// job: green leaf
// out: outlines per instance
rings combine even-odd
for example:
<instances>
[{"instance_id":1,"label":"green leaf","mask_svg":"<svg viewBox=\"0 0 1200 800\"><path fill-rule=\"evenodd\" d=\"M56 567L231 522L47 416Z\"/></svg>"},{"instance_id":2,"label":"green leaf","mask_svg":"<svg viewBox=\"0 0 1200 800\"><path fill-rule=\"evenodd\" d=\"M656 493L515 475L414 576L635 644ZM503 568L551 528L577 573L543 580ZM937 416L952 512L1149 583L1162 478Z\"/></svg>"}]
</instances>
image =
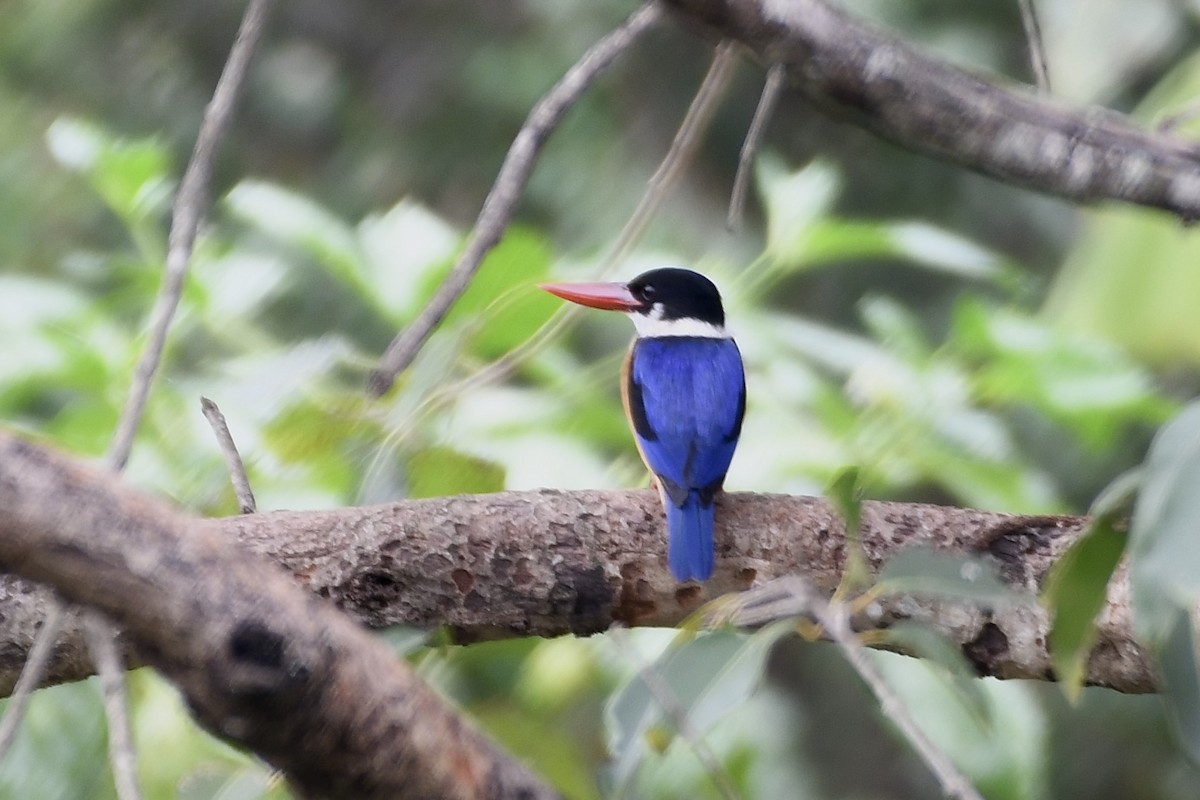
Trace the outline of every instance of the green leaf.
<instances>
[{"instance_id":1,"label":"green leaf","mask_svg":"<svg viewBox=\"0 0 1200 800\"><path fill-rule=\"evenodd\" d=\"M0 767L0 798L60 798L102 796L111 779L107 767L105 718L97 680L52 687L33 693L23 718L20 733Z\"/></svg>"},{"instance_id":2,"label":"green leaf","mask_svg":"<svg viewBox=\"0 0 1200 800\"><path fill-rule=\"evenodd\" d=\"M55 121L47 131L47 141L51 152L61 163L82 173L109 207L135 234L151 232L142 224L148 220L154 220L167 209L171 196L172 183L168 148L157 138L127 139L113 135L99 126L79 119L64 117ZM160 259L165 256L165 242L160 231L151 245L156 248L155 252L142 252L143 257Z\"/></svg>"},{"instance_id":3,"label":"green leaf","mask_svg":"<svg viewBox=\"0 0 1200 800\"><path fill-rule=\"evenodd\" d=\"M561 307L561 301L538 289L536 284L548 276L550 263L550 252L544 236L527 229L512 228L487 256L467 290L448 315L444 325L466 325L470 331L469 343L472 350L485 359L501 356L528 338ZM444 276L444 271L429 272L426 291L430 294Z\"/></svg>"},{"instance_id":4,"label":"green leaf","mask_svg":"<svg viewBox=\"0 0 1200 800\"><path fill-rule=\"evenodd\" d=\"M1126 536L1117 526L1115 517L1105 515L1095 519L1086 533L1069 548L1051 569L1041 599L1052 619L1049 637L1049 648L1054 670L1064 692L1073 703L1079 701L1086 676L1088 656L1095 637L1094 619L1105 603L1108 583L1124 552Z\"/></svg>"},{"instance_id":5,"label":"green leaf","mask_svg":"<svg viewBox=\"0 0 1200 800\"><path fill-rule=\"evenodd\" d=\"M805 238L803 254L807 262L812 264L868 259L899 259L914 265L962 279L1015 283L1018 273L995 253L963 237L921 221L885 222L870 220L848 220L833 217L815 221Z\"/></svg>"},{"instance_id":6,"label":"green leaf","mask_svg":"<svg viewBox=\"0 0 1200 800\"><path fill-rule=\"evenodd\" d=\"M415 316L427 298L422 296L421 291L432 271L444 275L461 241L461 236L451 225L420 204L406 199L382 214L368 216L359 223L357 231L369 282L375 289L379 302L387 308L393 320L408 320Z\"/></svg>"},{"instance_id":7,"label":"green leaf","mask_svg":"<svg viewBox=\"0 0 1200 800\"><path fill-rule=\"evenodd\" d=\"M961 647L928 626L918 623L901 621L882 631L887 643L908 654L924 659L938 667L936 671L945 681L962 706L982 728L991 724L991 714L987 696L974 668L967 660Z\"/></svg>"},{"instance_id":8,"label":"green leaf","mask_svg":"<svg viewBox=\"0 0 1200 800\"><path fill-rule=\"evenodd\" d=\"M903 255L915 263L933 268L961 278L977 280L995 280L1005 276L1004 265L998 255L974 242L944 229L919 221L889 224L886 229L888 239L897 255Z\"/></svg>"},{"instance_id":9,"label":"green leaf","mask_svg":"<svg viewBox=\"0 0 1200 800\"><path fill-rule=\"evenodd\" d=\"M491 736L501 743L519 761L526 764L564 796L576 800L602 800L596 786L596 756L591 741L580 741L581 735L566 732L567 728L575 729L576 723L572 716L562 720L532 712L528 708L499 703L481 703L470 708L471 717Z\"/></svg>"},{"instance_id":10,"label":"green leaf","mask_svg":"<svg viewBox=\"0 0 1200 800\"><path fill-rule=\"evenodd\" d=\"M928 359L931 349L923 331L922 322L915 312L892 298L877 296L867 296L860 303L861 315L876 341L886 343L888 350L910 364L918 365Z\"/></svg>"},{"instance_id":11,"label":"green leaf","mask_svg":"<svg viewBox=\"0 0 1200 800\"><path fill-rule=\"evenodd\" d=\"M87 299L76 287L43 279L18 275L0 276L0 341L8 343L21 342L21 346L6 346L0 349L0 395L12 389L13 382L65 368L70 361L79 360L77 354L85 348L85 341L75 330L68 336L62 334L63 330L80 324L87 316Z\"/></svg>"},{"instance_id":12,"label":"green leaf","mask_svg":"<svg viewBox=\"0 0 1200 800\"><path fill-rule=\"evenodd\" d=\"M273 786L269 773L259 767L229 768L223 769L196 770L182 781L175 796L177 800L267 800L271 798L283 799L289 796L282 778L276 781L277 785Z\"/></svg>"},{"instance_id":13,"label":"green leaf","mask_svg":"<svg viewBox=\"0 0 1200 800\"><path fill-rule=\"evenodd\" d=\"M496 463L445 447L431 447L414 452L408 459L408 496L414 498L441 496L470 493L477 494L503 491L505 483L505 470Z\"/></svg>"},{"instance_id":14,"label":"green leaf","mask_svg":"<svg viewBox=\"0 0 1200 800\"><path fill-rule=\"evenodd\" d=\"M1143 468L1143 485L1136 502L1130 528L1129 571L1135 624L1141 639L1152 646L1165 638L1181 608L1190 608L1200 595L1200 548L1196 547L1196 520L1200 518L1200 403L1194 401L1158 432L1151 445Z\"/></svg>"},{"instance_id":15,"label":"green leaf","mask_svg":"<svg viewBox=\"0 0 1200 800\"><path fill-rule=\"evenodd\" d=\"M1139 466L1125 471L1112 480L1104 487L1093 501L1088 513L1093 516L1107 516L1127 519L1132 515L1136 500L1144 480L1144 469Z\"/></svg>"},{"instance_id":16,"label":"green leaf","mask_svg":"<svg viewBox=\"0 0 1200 800\"><path fill-rule=\"evenodd\" d=\"M298 481L310 491L318 488L346 498L361 481L361 472L365 467L359 446L365 440L372 441L381 434L363 414L359 398L342 396L322 401L307 396L289 405L264 424L261 433L263 446L289 468L289 480Z\"/></svg>"},{"instance_id":17,"label":"green leaf","mask_svg":"<svg viewBox=\"0 0 1200 800\"><path fill-rule=\"evenodd\" d=\"M843 520L847 537L857 541L860 528L861 510L863 499L863 490L860 483L860 469L852 466L841 470L827 489L827 496Z\"/></svg>"},{"instance_id":18,"label":"green leaf","mask_svg":"<svg viewBox=\"0 0 1200 800\"><path fill-rule=\"evenodd\" d=\"M1092 449L1109 448L1132 419L1161 424L1175 411L1176 404L1160 392L1151 374L1115 347L1094 337L1068 333L1013 310L990 308L974 298L956 303L951 341L962 356L979 365L970 372L974 395L993 403L1012 403L1030 406L1051 419L1067 425Z\"/></svg>"},{"instance_id":19,"label":"green leaf","mask_svg":"<svg viewBox=\"0 0 1200 800\"><path fill-rule=\"evenodd\" d=\"M793 629L789 621L769 626L751 636L732 632L713 632L689 638L683 645L670 647L665 655L649 666L673 695L671 701L686 714L690 724L701 735L735 709L741 706L759 684L765 659L776 640ZM647 751L661 753L671 744L666 734L675 730L675 725L663 708L663 702L641 676L636 676L611 696L605 713L609 748L613 755L613 776L617 786L628 787Z\"/></svg>"},{"instance_id":20,"label":"green leaf","mask_svg":"<svg viewBox=\"0 0 1200 800\"><path fill-rule=\"evenodd\" d=\"M400 656L408 656L427 644L431 637L431 631L407 625L393 625L376 632L377 637L381 639L393 652Z\"/></svg>"},{"instance_id":21,"label":"green leaf","mask_svg":"<svg viewBox=\"0 0 1200 800\"><path fill-rule=\"evenodd\" d=\"M844 525L847 543L847 557L845 569L839 584L839 589L863 587L869 583L870 575L865 555L862 550L860 537L861 511L864 494L860 481L860 470L856 467L848 467L839 472L826 491L826 495L841 517Z\"/></svg>"},{"instance_id":22,"label":"green leaf","mask_svg":"<svg viewBox=\"0 0 1200 800\"><path fill-rule=\"evenodd\" d=\"M902 550L888 560L881 570L875 588L882 594L910 594L922 596L943 596L956 599L965 599L985 603L1011 603L1023 600L1024 596L1000 579L993 566L977 558L955 555L925 547L910 547Z\"/></svg>"},{"instance_id":23,"label":"green leaf","mask_svg":"<svg viewBox=\"0 0 1200 800\"><path fill-rule=\"evenodd\" d=\"M1177 737L1184 751L1194 763L1200 764L1200 665L1197 661L1197 646L1193 617L1187 609L1177 609L1174 615L1164 641L1158 651L1158 663L1164 686L1165 705Z\"/></svg>"},{"instance_id":24,"label":"green leaf","mask_svg":"<svg viewBox=\"0 0 1200 800\"><path fill-rule=\"evenodd\" d=\"M830 162L815 160L802 169L790 173L778 160L763 156L759 160L758 183L762 190L767 219L767 237L765 253L777 265L783 267L799 266L807 262L809 244L817 221L827 214L840 189L840 175Z\"/></svg>"},{"instance_id":25,"label":"green leaf","mask_svg":"<svg viewBox=\"0 0 1200 800\"><path fill-rule=\"evenodd\" d=\"M365 277L364 258L354 231L343 221L308 197L267 182L246 180L234 187L225 198L225 204L232 213L267 234L309 254L334 277L373 305L377 303L373 287Z\"/></svg>"}]
</instances>

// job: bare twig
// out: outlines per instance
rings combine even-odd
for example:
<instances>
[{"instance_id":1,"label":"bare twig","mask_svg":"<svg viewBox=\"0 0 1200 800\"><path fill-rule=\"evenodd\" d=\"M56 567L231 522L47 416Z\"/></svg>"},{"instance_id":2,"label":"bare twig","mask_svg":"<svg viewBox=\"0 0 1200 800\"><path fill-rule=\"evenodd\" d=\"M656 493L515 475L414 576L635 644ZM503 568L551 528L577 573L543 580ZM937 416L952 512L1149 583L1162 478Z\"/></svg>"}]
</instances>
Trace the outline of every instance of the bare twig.
<instances>
[{"instance_id":1,"label":"bare twig","mask_svg":"<svg viewBox=\"0 0 1200 800\"><path fill-rule=\"evenodd\" d=\"M134 438L145 408L150 389L163 355L168 331L180 300L198 230L208 211L215 158L219 147L228 129L252 59L274 0L250 0L236 38L211 100L205 112L191 158L183 176L174 204L163 283L151 313L149 340L136 365L131 389L107 455L107 461L117 471L122 470L129 458Z\"/></svg>"},{"instance_id":2,"label":"bare twig","mask_svg":"<svg viewBox=\"0 0 1200 800\"><path fill-rule=\"evenodd\" d=\"M625 628L617 624L610 631L610 638L636 668L639 676L655 700L674 726L679 734L693 750L724 800L739 800L741 796L720 761L691 721L675 693L653 666L643 661L627 637Z\"/></svg>"},{"instance_id":3,"label":"bare twig","mask_svg":"<svg viewBox=\"0 0 1200 800\"><path fill-rule=\"evenodd\" d=\"M712 62L678 129L667 154L647 184L647 189L604 261L600 273L605 273L622 261L639 239L668 193L678 182L691 162L717 108L724 97L737 60L735 43L726 39L717 45Z\"/></svg>"},{"instance_id":4,"label":"bare twig","mask_svg":"<svg viewBox=\"0 0 1200 800\"><path fill-rule=\"evenodd\" d=\"M47 673L55 643L62 628L66 612L64 604L56 599L49 603L37 635L29 651L0 723L0 760L6 755L15 738L32 692L39 687Z\"/></svg>"},{"instance_id":5,"label":"bare twig","mask_svg":"<svg viewBox=\"0 0 1200 800\"><path fill-rule=\"evenodd\" d=\"M1161 132L1171 132L1182 126L1187 124L1199 117L1200 117L1200 102L1190 102L1181 109L1164 117L1158 122L1157 127Z\"/></svg>"},{"instance_id":6,"label":"bare twig","mask_svg":"<svg viewBox=\"0 0 1200 800\"><path fill-rule=\"evenodd\" d=\"M784 84L785 72L782 66L775 64L768 70L764 87L741 149L727 216L727 224L730 229L736 231L742 226L746 197L753 165L764 133Z\"/></svg>"},{"instance_id":7,"label":"bare twig","mask_svg":"<svg viewBox=\"0 0 1200 800\"><path fill-rule=\"evenodd\" d=\"M1045 47L1039 21L1034 4L1034 0L1018 0L1029 53L1032 71L1039 90L1045 93L1049 93L1051 89Z\"/></svg>"},{"instance_id":8,"label":"bare twig","mask_svg":"<svg viewBox=\"0 0 1200 800\"><path fill-rule=\"evenodd\" d=\"M201 397L201 405L202 411L213 430L226 463L239 505L241 513L247 514L256 512L256 503L243 462L228 427L226 419L215 402L206 397Z\"/></svg>"},{"instance_id":9,"label":"bare twig","mask_svg":"<svg viewBox=\"0 0 1200 800\"><path fill-rule=\"evenodd\" d=\"M935 776L947 797L959 800L983 800L982 796L942 751L925 733L915 721L904 704L879 673L866 650L856 639L848 618L848 607L845 603L829 604L806 588L811 598L810 607L817 621L839 647L851 665L879 700L882 711L897 727ZM801 578L793 577L795 582L802 582Z\"/></svg>"},{"instance_id":10,"label":"bare twig","mask_svg":"<svg viewBox=\"0 0 1200 800\"><path fill-rule=\"evenodd\" d=\"M957 800L982 800L982 796L934 742L925 734L902 701L882 677L865 648L857 639L850 621L850 606L845 603L828 601L803 578L791 574L743 594L746 604L751 607L761 606L754 614L768 607L775 613L785 610L812 618L838 647L855 671L876 697L885 716L896 726L939 782L945 796ZM732 604L739 605L743 598L734 598Z\"/></svg>"},{"instance_id":11,"label":"bare twig","mask_svg":"<svg viewBox=\"0 0 1200 800\"><path fill-rule=\"evenodd\" d=\"M495 181L485 201L462 254L445 280L414 321L391 342L369 380L368 393L380 397L392 386L397 375L409 366L425 342L466 289L488 252L496 245L515 212L515 208L545 142L567 112L603 72L645 32L655 25L662 16L658 3L651 1L633 13L623 24L596 43L532 109L509 149Z\"/></svg>"},{"instance_id":12,"label":"bare twig","mask_svg":"<svg viewBox=\"0 0 1200 800\"><path fill-rule=\"evenodd\" d=\"M123 800L138 800L141 796L136 773L137 765L128 710L124 663L115 641L115 628L96 612L84 613L83 621L90 654L101 680L105 712L108 722L108 748L118 799Z\"/></svg>"}]
</instances>

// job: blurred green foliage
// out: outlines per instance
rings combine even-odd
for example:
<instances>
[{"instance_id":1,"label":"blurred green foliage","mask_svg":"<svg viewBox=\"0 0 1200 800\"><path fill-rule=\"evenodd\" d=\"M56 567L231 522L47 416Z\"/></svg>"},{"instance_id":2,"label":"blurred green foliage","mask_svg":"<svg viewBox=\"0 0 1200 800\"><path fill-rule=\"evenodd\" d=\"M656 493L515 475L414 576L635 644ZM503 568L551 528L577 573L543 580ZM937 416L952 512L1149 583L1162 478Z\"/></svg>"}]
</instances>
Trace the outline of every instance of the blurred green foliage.
<instances>
[{"instance_id":1,"label":"blurred green foliage","mask_svg":"<svg viewBox=\"0 0 1200 800\"><path fill-rule=\"evenodd\" d=\"M616 371L630 332L622 320L583 314L556 337L542 337L561 306L533 287L546 276L592 277L671 136L709 57L702 42L670 29L654 35L575 109L549 144L512 228L422 355L381 403L364 400L364 379L392 335L414 318L447 272L515 129L539 94L596 38L632 7L630 3L299 1L279 9L221 171L222 191L199 246L165 362L128 468L128 479L203 515L237 510L197 399L212 396L228 417L262 508L306 508L500 489L634 486L645 481L616 397ZM894 149L785 98L757 171L759 195L744 233L720 228L732 167L762 76L743 68L697 162L622 273L662 263L693 263L720 283L749 370L750 406L729 489L813 493L840 479L850 514L860 494L1030 513L1083 511L1111 480L1140 461L1153 434L1197 387L1193 233L1156 213L1120 208L1075 210ZM242 5L238 3L20 2L0 8L0 421L84 456L105 451L160 279L171 194ZM697 732L743 797L928 797L928 778L830 647L799 641L782 625L755 633L634 630L622 636L416 647L420 633L388 634L421 674L571 798L719 796L692 737ZM1199 776L1183 752L1197 749L1196 658L1185 608L1192 607L1194 410L1159 433L1130 537L1139 617L1166 660L1171 715L1155 699L1084 688L1069 706L1054 685L972 679L962 654L920 627L888 632L925 659L872 656L916 720L990 798L1190 798ZM1066 96L1162 115L1195 95L1195 23L1179 3L1133 0L1080 16L1070 0L1041 2L1055 83ZM173 689L142 671L132 677L141 775L148 798L285 798L262 765L194 728ZM101 706L89 682L39 692L15 750L0 768L0 797L112 798ZM860 0L849 3L950 59L1021 77L1026 59L1015 2L982 6ZM1077 673L1105 570L1080 555L1044 600L1068 634L1059 662ZM1008 601L977 565L913 552L887 567L894 588L939 586L973 602ZM695 732L685 735L641 671L648 667L668 684ZM499 358L512 362L502 380L485 370ZM1112 44L1112 58L1095 59L1094 41ZM1172 717L1188 749L1167 738Z\"/></svg>"}]
</instances>

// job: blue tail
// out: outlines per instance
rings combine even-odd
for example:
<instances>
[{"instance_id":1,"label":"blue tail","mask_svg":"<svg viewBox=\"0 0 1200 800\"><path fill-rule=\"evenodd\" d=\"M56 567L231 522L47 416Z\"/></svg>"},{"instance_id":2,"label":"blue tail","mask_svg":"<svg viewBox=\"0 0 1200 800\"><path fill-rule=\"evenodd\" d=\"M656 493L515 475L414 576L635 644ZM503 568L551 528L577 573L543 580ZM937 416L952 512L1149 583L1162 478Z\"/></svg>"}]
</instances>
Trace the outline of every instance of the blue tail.
<instances>
[{"instance_id":1,"label":"blue tail","mask_svg":"<svg viewBox=\"0 0 1200 800\"><path fill-rule=\"evenodd\" d=\"M712 575L714 559L713 531L714 527L714 507L711 502L706 505L702 503L699 490L690 490L682 506L677 506L669 500L666 504L668 535L668 564L673 575L678 581L695 580L706 580Z\"/></svg>"}]
</instances>

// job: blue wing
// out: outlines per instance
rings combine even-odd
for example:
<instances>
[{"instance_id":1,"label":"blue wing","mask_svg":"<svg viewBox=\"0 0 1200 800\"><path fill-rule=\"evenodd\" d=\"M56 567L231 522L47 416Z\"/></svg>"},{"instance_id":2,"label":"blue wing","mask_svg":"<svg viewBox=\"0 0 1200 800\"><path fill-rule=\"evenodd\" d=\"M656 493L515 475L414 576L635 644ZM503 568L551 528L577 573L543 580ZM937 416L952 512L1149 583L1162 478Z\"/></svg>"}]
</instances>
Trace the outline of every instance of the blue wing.
<instances>
[{"instance_id":1,"label":"blue wing","mask_svg":"<svg viewBox=\"0 0 1200 800\"><path fill-rule=\"evenodd\" d=\"M705 505L710 505L713 493L720 489L734 453L745 407L745 380L740 354L732 339L678 337L639 338L631 349L626 391L628 410L639 449L650 470L656 474L674 505L682 506L689 490L698 490Z\"/></svg>"}]
</instances>

